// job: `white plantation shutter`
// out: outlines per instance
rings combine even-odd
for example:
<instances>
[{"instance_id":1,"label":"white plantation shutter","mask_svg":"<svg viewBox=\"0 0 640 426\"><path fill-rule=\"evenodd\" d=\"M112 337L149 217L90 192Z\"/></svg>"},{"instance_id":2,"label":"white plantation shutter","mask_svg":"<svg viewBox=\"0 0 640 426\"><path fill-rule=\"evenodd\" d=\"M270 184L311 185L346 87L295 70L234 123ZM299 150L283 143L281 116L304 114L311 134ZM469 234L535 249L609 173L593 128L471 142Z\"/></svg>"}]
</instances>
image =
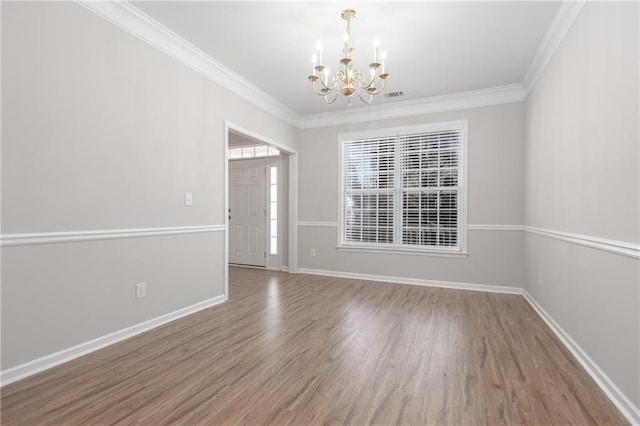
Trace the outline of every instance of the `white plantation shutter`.
<instances>
[{"instance_id":1,"label":"white plantation shutter","mask_svg":"<svg viewBox=\"0 0 640 426\"><path fill-rule=\"evenodd\" d=\"M461 218L463 125L456 125L442 128L438 127L420 131L406 132L398 131L396 135L377 138L357 138L343 140L342 145L342 245L424 248L448 250L461 250Z\"/></svg>"},{"instance_id":2,"label":"white plantation shutter","mask_svg":"<svg viewBox=\"0 0 640 426\"><path fill-rule=\"evenodd\" d=\"M343 146L344 151L343 158L344 205L343 214L343 240L351 242L374 243L394 243L394 237L394 199L396 172L396 138L381 138L346 142Z\"/></svg>"},{"instance_id":3,"label":"white plantation shutter","mask_svg":"<svg viewBox=\"0 0 640 426\"><path fill-rule=\"evenodd\" d=\"M462 140L462 129L456 129L417 134L413 134L400 137L398 142L401 147L402 169L402 244L441 247L458 247L460 224L458 204L460 190L461 172L460 164Z\"/></svg>"}]
</instances>

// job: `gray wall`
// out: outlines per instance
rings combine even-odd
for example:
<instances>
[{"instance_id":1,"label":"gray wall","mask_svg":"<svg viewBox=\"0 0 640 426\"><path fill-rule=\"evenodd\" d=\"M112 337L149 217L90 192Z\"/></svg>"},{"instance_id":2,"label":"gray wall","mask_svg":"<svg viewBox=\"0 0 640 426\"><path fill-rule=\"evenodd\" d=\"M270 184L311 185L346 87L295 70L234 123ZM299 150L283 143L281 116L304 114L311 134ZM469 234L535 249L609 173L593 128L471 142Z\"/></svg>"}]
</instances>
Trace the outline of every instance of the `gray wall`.
<instances>
[{"instance_id":1,"label":"gray wall","mask_svg":"<svg viewBox=\"0 0 640 426\"><path fill-rule=\"evenodd\" d=\"M639 238L639 130L638 3L594 3L585 6L528 97L526 104L527 137L526 144L525 224L534 227L638 244ZM604 371L636 406L640 406L640 280L638 259L527 233L525 240L526 263L525 288L538 302ZM542 284L538 284L538 273L542 273Z\"/></svg>"},{"instance_id":2,"label":"gray wall","mask_svg":"<svg viewBox=\"0 0 640 426\"><path fill-rule=\"evenodd\" d=\"M73 2L2 2L2 234L215 225L224 224L223 134L224 119L295 149L297 130ZM2 248L2 370L222 294L224 236L222 232ZM134 284L147 282L147 298L135 301ZM193 192L193 207L184 207L184 192Z\"/></svg>"},{"instance_id":3,"label":"gray wall","mask_svg":"<svg viewBox=\"0 0 640 426\"><path fill-rule=\"evenodd\" d=\"M299 222L338 222L338 134L361 130L468 119L468 223L474 225L519 225L523 224L524 136L524 104L521 102L501 105L358 124L304 130L300 132L299 199ZM523 260L522 251L522 233L518 231L468 230L468 257L463 259L401 254L354 253L337 250L338 237L336 228L301 226L299 230L299 267L304 268L454 282L522 287ZM310 248L315 248L317 255L310 257Z\"/></svg>"}]
</instances>

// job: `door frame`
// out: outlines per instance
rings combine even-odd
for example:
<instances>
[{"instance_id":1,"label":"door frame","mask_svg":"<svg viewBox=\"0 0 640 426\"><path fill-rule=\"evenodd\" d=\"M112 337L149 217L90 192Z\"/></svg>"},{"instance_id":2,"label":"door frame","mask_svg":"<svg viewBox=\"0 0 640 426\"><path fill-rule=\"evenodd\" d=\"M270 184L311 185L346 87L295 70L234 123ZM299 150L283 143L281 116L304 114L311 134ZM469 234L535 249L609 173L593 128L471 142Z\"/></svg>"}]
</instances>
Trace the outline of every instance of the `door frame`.
<instances>
[{"instance_id":1,"label":"door frame","mask_svg":"<svg viewBox=\"0 0 640 426\"><path fill-rule=\"evenodd\" d=\"M298 269L298 259L297 246L298 242L297 233L297 224L298 220L297 216L298 174L298 155L297 150L224 119L223 131L224 185L224 255L223 266L224 296L227 301L229 296L228 285L229 251L229 221L228 217L229 201L229 159L228 155L229 141L229 133L232 132L259 143L272 146L287 154L289 170L288 213L288 273L297 273Z\"/></svg>"}]
</instances>

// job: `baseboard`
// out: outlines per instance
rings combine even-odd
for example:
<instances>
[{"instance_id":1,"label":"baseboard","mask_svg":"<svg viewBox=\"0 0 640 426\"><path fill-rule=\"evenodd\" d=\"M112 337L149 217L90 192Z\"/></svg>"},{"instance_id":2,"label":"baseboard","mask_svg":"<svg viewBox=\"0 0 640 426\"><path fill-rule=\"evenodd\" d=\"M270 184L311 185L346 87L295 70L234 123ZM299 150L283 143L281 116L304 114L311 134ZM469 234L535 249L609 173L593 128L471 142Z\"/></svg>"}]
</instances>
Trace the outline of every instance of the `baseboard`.
<instances>
[{"instance_id":1,"label":"baseboard","mask_svg":"<svg viewBox=\"0 0 640 426\"><path fill-rule=\"evenodd\" d=\"M265 266L261 266L249 265L241 264L229 263L228 266L231 267L243 268L250 269L268 270L270 269Z\"/></svg>"},{"instance_id":2,"label":"baseboard","mask_svg":"<svg viewBox=\"0 0 640 426\"><path fill-rule=\"evenodd\" d=\"M226 301L223 294L152 319L89 341L25 363L0 372L0 386L4 386L90 353L150 330L175 320L202 310L222 303Z\"/></svg>"},{"instance_id":3,"label":"baseboard","mask_svg":"<svg viewBox=\"0 0 640 426\"><path fill-rule=\"evenodd\" d=\"M522 293L525 299L578 361L587 372L607 396L632 425L640 425L640 409L634 405L632 401L623 393L607 375L570 336L567 332L562 329L556 322L537 302L525 289Z\"/></svg>"},{"instance_id":4,"label":"baseboard","mask_svg":"<svg viewBox=\"0 0 640 426\"><path fill-rule=\"evenodd\" d=\"M522 289L518 287L501 286L456 282L431 280L411 278L376 275L337 271L323 270L304 268L299 268L299 273L344 278L348 278L373 281L388 282L392 283L455 289L496 293L518 294L522 294Z\"/></svg>"}]
</instances>

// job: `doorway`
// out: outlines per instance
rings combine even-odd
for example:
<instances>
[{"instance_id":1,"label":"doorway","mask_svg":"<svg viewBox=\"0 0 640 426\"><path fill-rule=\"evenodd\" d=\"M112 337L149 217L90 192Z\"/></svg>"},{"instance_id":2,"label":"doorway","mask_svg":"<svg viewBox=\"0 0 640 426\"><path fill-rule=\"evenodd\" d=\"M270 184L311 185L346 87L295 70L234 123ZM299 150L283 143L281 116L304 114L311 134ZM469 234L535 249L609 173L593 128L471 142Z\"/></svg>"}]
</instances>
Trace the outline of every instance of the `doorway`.
<instances>
[{"instance_id":1,"label":"doorway","mask_svg":"<svg viewBox=\"0 0 640 426\"><path fill-rule=\"evenodd\" d=\"M290 235L290 199L289 170L291 154L269 141L229 126L227 133L227 226L228 231L227 252L228 264L269 268L267 269L289 271Z\"/></svg>"},{"instance_id":2,"label":"doorway","mask_svg":"<svg viewBox=\"0 0 640 426\"><path fill-rule=\"evenodd\" d=\"M258 265L257 267L279 270L297 274L297 188L298 164L297 151L276 141L264 137L240 126L224 121L224 185L225 189L224 208L225 233L224 242L224 287L225 299L229 299L229 271L231 242L230 237L232 222L230 198L231 186L230 166L232 162L251 158L256 159L263 158L266 164L265 197L263 212L265 233L264 237L257 236L257 240L264 241L266 252L264 266ZM276 193L276 199L269 194ZM249 154L253 148L253 157ZM263 155L266 148L268 155ZM261 249L256 246L256 253ZM262 191L259 187L256 191Z\"/></svg>"}]
</instances>

